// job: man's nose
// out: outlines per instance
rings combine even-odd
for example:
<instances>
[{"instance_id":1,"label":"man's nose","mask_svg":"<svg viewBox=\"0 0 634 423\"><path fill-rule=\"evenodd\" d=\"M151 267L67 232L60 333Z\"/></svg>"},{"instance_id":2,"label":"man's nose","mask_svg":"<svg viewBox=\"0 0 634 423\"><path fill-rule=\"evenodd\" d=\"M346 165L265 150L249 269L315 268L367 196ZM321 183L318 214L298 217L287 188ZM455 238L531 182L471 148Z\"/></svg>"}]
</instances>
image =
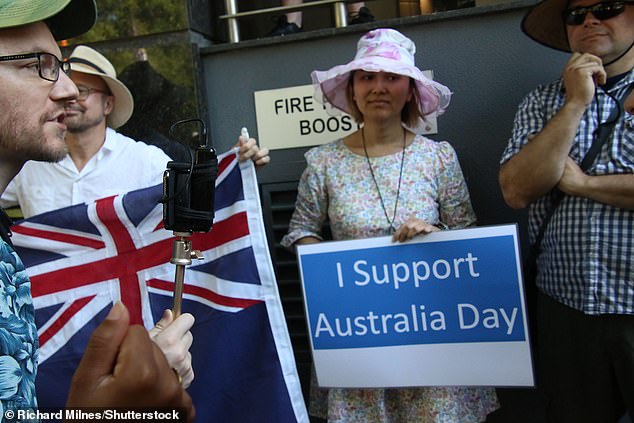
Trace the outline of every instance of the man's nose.
<instances>
[{"instance_id":1,"label":"man's nose","mask_svg":"<svg viewBox=\"0 0 634 423\"><path fill-rule=\"evenodd\" d=\"M75 84L66 73L60 72L58 79L51 90L50 96L53 101L60 101L65 102L75 100L79 94L77 86Z\"/></svg>"},{"instance_id":2,"label":"man's nose","mask_svg":"<svg viewBox=\"0 0 634 423\"><path fill-rule=\"evenodd\" d=\"M600 21L600 20L590 11L585 14L583 24L584 26L591 25L601 22Z\"/></svg>"}]
</instances>

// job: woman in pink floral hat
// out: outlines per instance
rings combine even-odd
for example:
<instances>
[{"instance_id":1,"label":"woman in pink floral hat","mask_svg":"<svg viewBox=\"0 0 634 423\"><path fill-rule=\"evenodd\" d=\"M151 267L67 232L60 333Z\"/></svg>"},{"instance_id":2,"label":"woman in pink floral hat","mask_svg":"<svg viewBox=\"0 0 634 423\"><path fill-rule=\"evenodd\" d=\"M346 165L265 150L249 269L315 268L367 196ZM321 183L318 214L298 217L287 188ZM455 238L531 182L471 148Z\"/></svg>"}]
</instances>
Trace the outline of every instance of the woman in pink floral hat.
<instances>
[{"instance_id":1,"label":"woman in pink floral hat","mask_svg":"<svg viewBox=\"0 0 634 423\"><path fill-rule=\"evenodd\" d=\"M341 139L312 149L306 153L307 166L299 183L297 200L289 231L282 241L283 246L320 242L322 224L328 219L334 240L370 238L392 234L393 241L402 241L445 228L463 228L477 223L467 188L455 151L447 141L438 142L417 134L428 117L440 115L449 104L451 93L448 88L426 77L414 64L415 46L412 41L394 29L376 29L365 34L359 41L355 58L348 64L337 66L327 71L313 71L312 76L316 99L349 114L362 126L359 130ZM358 423L391 422L448 422L475 423L485 421L487 415L499 407L494 388L472 387L439 387L384 389L320 389L313 383L310 405L311 414L335 422Z\"/></svg>"}]
</instances>

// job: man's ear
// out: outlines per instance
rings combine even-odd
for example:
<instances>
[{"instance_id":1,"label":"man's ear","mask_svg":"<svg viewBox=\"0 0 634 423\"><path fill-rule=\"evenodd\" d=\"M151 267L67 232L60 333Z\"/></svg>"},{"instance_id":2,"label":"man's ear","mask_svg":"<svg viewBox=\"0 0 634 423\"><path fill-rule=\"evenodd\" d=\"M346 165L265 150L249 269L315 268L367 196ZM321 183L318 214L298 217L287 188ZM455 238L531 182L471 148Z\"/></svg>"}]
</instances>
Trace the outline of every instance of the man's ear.
<instances>
[{"instance_id":1,"label":"man's ear","mask_svg":"<svg viewBox=\"0 0 634 423\"><path fill-rule=\"evenodd\" d=\"M107 116L111 113L114 108L115 100L114 96L110 95L105 97L104 106L104 114Z\"/></svg>"}]
</instances>

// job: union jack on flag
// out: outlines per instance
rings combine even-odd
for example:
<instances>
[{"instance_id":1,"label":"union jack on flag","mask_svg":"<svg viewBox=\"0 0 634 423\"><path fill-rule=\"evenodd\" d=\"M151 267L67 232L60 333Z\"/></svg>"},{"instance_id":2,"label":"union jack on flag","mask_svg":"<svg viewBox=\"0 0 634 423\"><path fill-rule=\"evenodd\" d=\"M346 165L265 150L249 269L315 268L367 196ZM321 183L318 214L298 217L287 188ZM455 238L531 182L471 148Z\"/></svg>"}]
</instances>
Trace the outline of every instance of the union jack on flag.
<instances>
[{"instance_id":1,"label":"union jack on flag","mask_svg":"<svg viewBox=\"0 0 634 423\"><path fill-rule=\"evenodd\" d=\"M308 420L264 231L254 167L250 161L238 163L236 149L219 156L219 174L216 182L214 226L209 233L196 233L191 238L193 248L202 252L204 260L192 263L185 271L183 311L192 313L197 320L191 331L195 339L191 349L195 379L188 390L194 401L199 422L303 422ZM57 408L64 406L71 378L93 330L105 317L113 302L120 300L129 308L132 323L142 324L149 329L159 320L164 309L171 308L175 267L170 261L174 236L162 226L162 185L49 212L20 222L12 228L14 244L30 275L40 344L38 373L36 382L39 406Z\"/></svg>"}]
</instances>

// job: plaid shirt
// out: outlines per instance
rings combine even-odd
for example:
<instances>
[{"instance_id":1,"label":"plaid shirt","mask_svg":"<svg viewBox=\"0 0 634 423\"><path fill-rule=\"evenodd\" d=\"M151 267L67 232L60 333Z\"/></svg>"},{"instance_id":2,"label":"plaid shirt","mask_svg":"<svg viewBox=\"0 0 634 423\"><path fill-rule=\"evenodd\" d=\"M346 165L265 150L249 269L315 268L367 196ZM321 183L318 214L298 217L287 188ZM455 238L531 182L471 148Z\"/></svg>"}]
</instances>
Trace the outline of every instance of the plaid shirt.
<instances>
[{"instance_id":1,"label":"plaid shirt","mask_svg":"<svg viewBox=\"0 0 634 423\"><path fill-rule=\"evenodd\" d=\"M634 211L615 207L586 198L566 195L557 208L545 232L538 261L537 285L542 291L564 304L589 314L634 314ZM516 115L511 139L501 159L502 164L518 152L528 141L526 136L539 132L564 104L565 92L561 79L550 84L538 87L523 100ZM634 174L634 116L624 112L617 122L612 135L606 142L594 163L586 172L591 175L622 174ZM599 89L596 98L590 105L581 121L569 155L579 164L591 146L594 132L599 123L607 120L615 103L606 93ZM550 192L531 205L529 211L529 237L532 245L535 241L540 227L555 197ZM614 97L620 98L627 87L634 82L634 69L607 91Z\"/></svg>"}]
</instances>

